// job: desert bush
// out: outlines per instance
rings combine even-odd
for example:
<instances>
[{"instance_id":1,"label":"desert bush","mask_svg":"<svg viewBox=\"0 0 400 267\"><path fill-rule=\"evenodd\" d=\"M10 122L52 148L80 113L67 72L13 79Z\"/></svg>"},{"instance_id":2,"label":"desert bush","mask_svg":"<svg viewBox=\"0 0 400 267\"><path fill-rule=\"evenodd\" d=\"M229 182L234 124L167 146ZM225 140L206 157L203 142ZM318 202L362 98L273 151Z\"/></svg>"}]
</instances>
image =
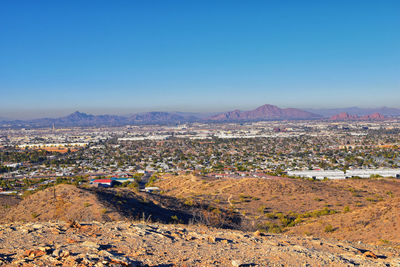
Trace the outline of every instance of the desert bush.
<instances>
[{"instance_id":1,"label":"desert bush","mask_svg":"<svg viewBox=\"0 0 400 267\"><path fill-rule=\"evenodd\" d=\"M362 202L357 202L354 204L358 207L363 207L364 206Z\"/></svg>"},{"instance_id":2,"label":"desert bush","mask_svg":"<svg viewBox=\"0 0 400 267\"><path fill-rule=\"evenodd\" d=\"M327 208L329 207L325 207L321 210L317 210L305 213L300 215L301 218L317 217L339 213L335 210Z\"/></svg>"},{"instance_id":3,"label":"desert bush","mask_svg":"<svg viewBox=\"0 0 400 267\"><path fill-rule=\"evenodd\" d=\"M276 223L269 222L265 222L265 223L257 225L257 230L259 230L261 232L280 233L284 232L283 231L283 227Z\"/></svg>"},{"instance_id":4,"label":"desert bush","mask_svg":"<svg viewBox=\"0 0 400 267\"><path fill-rule=\"evenodd\" d=\"M325 233L330 233L336 230L335 229L331 224L327 224L329 225L325 226L325 230L324 228Z\"/></svg>"},{"instance_id":5,"label":"desert bush","mask_svg":"<svg viewBox=\"0 0 400 267\"><path fill-rule=\"evenodd\" d=\"M84 207L89 207L93 204L86 202L85 202L84 205Z\"/></svg>"},{"instance_id":6,"label":"desert bush","mask_svg":"<svg viewBox=\"0 0 400 267\"><path fill-rule=\"evenodd\" d=\"M252 199L252 197L247 195L241 194L240 193L239 200L241 202L250 202Z\"/></svg>"},{"instance_id":7,"label":"desert bush","mask_svg":"<svg viewBox=\"0 0 400 267\"><path fill-rule=\"evenodd\" d=\"M266 211L266 206L263 205L259 207L258 210L261 214L264 214Z\"/></svg>"},{"instance_id":8,"label":"desert bush","mask_svg":"<svg viewBox=\"0 0 400 267\"><path fill-rule=\"evenodd\" d=\"M328 224L329 225L326 225L324 230L327 234L328 233L335 231L334 227L332 225Z\"/></svg>"},{"instance_id":9,"label":"desert bush","mask_svg":"<svg viewBox=\"0 0 400 267\"><path fill-rule=\"evenodd\" d=\"M389 197L393 198L394 196L393 192L391 191L387 191L386 193Z\"/></svg>"},{"instance_id":10,"label":"desert bush","mask_svg":"<svg viewBox=\"0 0 400 267\"><path fill-rule=\"evenodd\" d=\"M241 220L237 213L233 210L222 210L215 208L209 207L211 208L201 210L195 209L192 212L192 219L193 223L216 227L221 228L238 228L241 222Z\"/></svg>"},{"instance_id":11,"label":"desert bush","mask_svg":"<svg viewBox=\"0 0 400 267\"><path fill-rule=\"evenodd\" d=\"M194 203L193 199L189 199L185 200L184 204L188 206L193 206L194 204Z\"/></svg>"},{"instance_id":12,"label":"desert bush","mask_svg":"<svg viewBox=\"0 0 400 267\"><path fill-rule=\"evenodd\" d=\"M172 215L174 216L171 216L172 223L183 223L183 221L178 218L177 215Z\"/></svg>"},{"instance_id":13,"label":"desert bush","mask_svg":"<svg viewBox=\"0 0 400 267\"><path fill-rule=\"evenodd\" d=\"M311 232L307 231L306 232L305 230L304 235L309 236L311 236Z\"/></svg>"}]
</instances>

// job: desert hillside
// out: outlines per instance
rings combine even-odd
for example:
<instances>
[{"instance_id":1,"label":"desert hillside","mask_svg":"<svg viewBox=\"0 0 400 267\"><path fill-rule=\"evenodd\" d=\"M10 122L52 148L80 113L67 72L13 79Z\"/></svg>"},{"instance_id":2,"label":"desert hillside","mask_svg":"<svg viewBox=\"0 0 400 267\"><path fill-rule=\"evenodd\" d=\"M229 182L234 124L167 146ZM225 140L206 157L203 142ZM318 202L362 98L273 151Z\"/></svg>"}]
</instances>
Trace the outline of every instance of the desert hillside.
<instances>
[{"instance_id":1,"label":"desert hillside","mask_svg":"<svg viewBox=\"0 0 400 267\"><path fill-rule=\"evenodd\" d=\"M62 221L75 220L83 222L88 221L96 221L100 222L132 220L145 220L151 222L174 223L198 223L206 225L227 228L240 228L240 216L235 213L223 210L223 209L216 213L206 204L197 203L189 205L174 197L140 192L127 188L108 188L110 189L87 187L77 187L73 185L65 184L61 184L35 193L25 197L22 200L14 197L9 201L7 206L2 205L3 215L0 219L2 223L11 222Z\"/></svg>"},{"instance_id":2,"label":"desert hillside","mask_svg":"<svg viewBox=\"0 0 400 267\"><path fill-rule=\"evenodd\" d=\"M300 235L309 235L321 237L331 237L346 240L370 242L372 244L400 245L399 233L400 221L400 209L399 205L400 183L399 179L356 179L317 181L272 177L268 179L249 178L235 179L231 178L211 179L192 176L166 176L156 183L163 190L165 195L172 196L187 202L203 201L216 208L231 209L242 216L242 229L254 230L258 229L276 233L285 232Z\"/></svg>"},{"instance_id":3,"label":"desert hillside","mask_svg":"<svg viewBox=\"0 0 400 267\"><path fill-rule=\"evenodd\" d=\"M378 244L379 245L400 244L400 198L398 197L384 201L358 209L349 212L327 216L316 219L304 224L301 224L292 228L287 232L300 235L304 234L325 237L333 237L344 240L355 241L360 241Z\"/></svg>"},{"instance_id":4,"label":"desert hillside","mask_svg":"<svg viewBox=\"0 0 400 267\"><path fill-rule=\"evenodd\" d=\"M101 222L143 220L150 222L195 224L249 231L256 231L320 237L352 241L362 241L368 243L396 247L400 245L399 233L400 227L400 181L396 179L357 179L321 181L314 181L274 177L269 179L249 178L235 179L231 178L213 179L188 175L190 176L165 176L158 180L155 185L161 188L162 192L152 194L137 192L128 188L115 188L107 189L84 187L63 184L40 191L21 199L17 197L3 197L0 222L68 221L69 220Z\"/></svg>"},{"instance_id":5,"label":"desert hillside","mask_svg":"<svg viewBox=\"0 0 400 267\"><path fill-rule=\"evenodd\" d=\"M0 231L0 264L20 266L105 266L109 265L130 266L309 266L347 266L352 265L375 266L398 266L400 262L400 241L399 237L400 209L400 181L396 179L353 179L338 181L314 181L274 177L267 179L244 178L238 179L227 178L215 179L193 176L170 176L161 177L155 184L162 190L158 193L146 193L127 188L98 188L60 184L21 198L12 196L3 197Z\"/></svg>"}]
</instances>

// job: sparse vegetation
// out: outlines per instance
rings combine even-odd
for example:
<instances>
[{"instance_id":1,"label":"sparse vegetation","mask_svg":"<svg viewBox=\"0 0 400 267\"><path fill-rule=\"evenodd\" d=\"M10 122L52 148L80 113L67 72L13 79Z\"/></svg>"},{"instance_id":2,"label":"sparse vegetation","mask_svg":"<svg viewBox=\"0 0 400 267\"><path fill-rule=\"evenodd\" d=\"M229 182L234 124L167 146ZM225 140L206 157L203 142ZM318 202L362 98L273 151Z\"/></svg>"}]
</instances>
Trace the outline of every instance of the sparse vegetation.
<instances>
[{"instance_id":1,"label":"sparse vegetation","mask_svg":"<svg viewBox=\"0 0 400 267\"><path fill-rule=\"evenodd\" d=\"M331 225L329 224L325 226L324 231L324 232L328 233L332 233L331 232L335 231L335 228Z\"/></svg>"},{"instance_id":2,"label":"sparse vegetation","mask_svg":"<svg viewBox=\"0 0 400 267\"><path fill-rule=\"evenodd\" d=\"M87 202L85 202L84 205L85 208L92 206L92 204Z\"/></svg>"}]
</instances>

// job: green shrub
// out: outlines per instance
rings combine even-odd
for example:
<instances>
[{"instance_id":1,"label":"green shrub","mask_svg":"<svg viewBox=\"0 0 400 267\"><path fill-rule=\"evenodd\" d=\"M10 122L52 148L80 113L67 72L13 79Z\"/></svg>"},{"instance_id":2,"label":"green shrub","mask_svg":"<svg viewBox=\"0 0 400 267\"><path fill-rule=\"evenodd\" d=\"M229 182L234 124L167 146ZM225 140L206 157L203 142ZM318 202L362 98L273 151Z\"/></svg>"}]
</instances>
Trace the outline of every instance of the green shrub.
<instances>
[{"instance_id":1,"label":"green shrub","mask_svg":"<svg viewBox=\"0 0 400 267\"><path fill-rule=\"evenodd\" d=\"M333 226L329 224L330 225L326 225L324 230L327 234L328 233L335 231L334 227Z\"/></svg>"},{"instance_id":2,"label":"green shrub","mask_svg":"<svg viewBox=\"0 0 400 267\"><path fill-rule=\"evenodd\" d=\"M92 206L92 204L87 202L85 202L84 205L84 207L88 207Z\"/></svg>"},{"instance_id":3,"label":"green shrub","mask_svg":"<svg viewBox=\"0 0 400 267\"><path fill-rule=\"evenodd\" d=\"M387 191L386 193L389 197L393 198L394 196L393 192L391 191Z\"/></svg>"}]
</instances>

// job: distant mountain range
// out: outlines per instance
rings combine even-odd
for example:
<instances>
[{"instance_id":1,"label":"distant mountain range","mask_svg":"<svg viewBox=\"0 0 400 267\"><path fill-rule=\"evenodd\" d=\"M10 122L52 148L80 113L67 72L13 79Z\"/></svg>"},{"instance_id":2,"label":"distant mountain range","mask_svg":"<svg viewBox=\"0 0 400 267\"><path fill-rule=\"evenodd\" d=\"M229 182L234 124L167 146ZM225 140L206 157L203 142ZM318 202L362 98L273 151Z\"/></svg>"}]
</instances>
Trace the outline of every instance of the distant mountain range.
<instances>
[{"instance_id":1,"label":"distant mountain range","mask_svg":"<svg viewBox=\"0 0 400 267\"><path fill-rule=\"evenodd\" d=\"M330 120L338 120L342 121L355 120L364 120L362 121L369 120L384 120L385 118L385 116L379 113L375 113L367 115L360 116L356 115L352 115L345 112L342 112L342 113L335 115L330 118Z\"/></svg>"},{"instance_id":2,"label":"distant mountain range","mask_svg":"<svg viewBox=\"0 0 400 267\"><path fill-rule=\"evenodd\" d=\"M218 114L209 118L210 120L215 121L242 121L265 120L273 120L275 119L280 120L284 120L315 119L323 117L313 113L298 109L290 108L282 109L276 106L267 104L250 111L244 111L236 110Z\"/></svg>"},{"instance_id":3,"label":"distant mountain range","mask_svg":"<svg viewBox=\"0 0 400 267\"><path fill-rule=\"evenodd\" d=\"M386 117L400 116L400 109L386 107L378 109L363 109L355 107L344 109L309 109L305 110L293 108L282 108L272 105L267 104L252 110L246 111L236 110L219 113L200 113L178 112L157 112L159 111L133 114L123 116L119 115L96 115L88 114L77 111L67 116L58 118L44 118L29 120L11 120L0 121L0 127L5 128L31 128L50 127L54 125L57 127L78 127L135 125L146 124L172 124L190 122L239 122L250 121L273 120L302 120L325 119L330 118L332 120L380 120ZM350 112L342 111L344 110L350 110ZM380 110L380 112L375 111Z\"/></svg>"},{"instance_id":4,"label":"distant mountain range","mask_svg":"<svg viewBox=\"0 0 400 267\"><path fill-rule=\"evenodd\" d=\"M329 117L342 113L346 113L350 115L355 115L362 116L371 114L375 113L379 113L385 116L389 117L393 117L400 116L400 108L389 108L389 107L371 108L347 107L349 108L322 109L303 109L306 111L321 115L325 117Z\"/></svg>"},{"instance_id":5,"label":"distant mountain range","mask_svg":"<svg viewBox=\"0 0 400 267\"><path fill-rule=\"evenodd\" d=\"M50 127L54 125L58 127L80 127L103 126L120 126L134 124L162 124L199 121L203 119L190 114L174 112L152 112L142 113L124 116L116 115L96 115L88 114L77 111L67 116L58 118L44 118L29 120L22 120L6 121L0 122L0 127L24 127L26 128L31 127L35 128L44 127Z\"/></svg>"}]
</instances>

